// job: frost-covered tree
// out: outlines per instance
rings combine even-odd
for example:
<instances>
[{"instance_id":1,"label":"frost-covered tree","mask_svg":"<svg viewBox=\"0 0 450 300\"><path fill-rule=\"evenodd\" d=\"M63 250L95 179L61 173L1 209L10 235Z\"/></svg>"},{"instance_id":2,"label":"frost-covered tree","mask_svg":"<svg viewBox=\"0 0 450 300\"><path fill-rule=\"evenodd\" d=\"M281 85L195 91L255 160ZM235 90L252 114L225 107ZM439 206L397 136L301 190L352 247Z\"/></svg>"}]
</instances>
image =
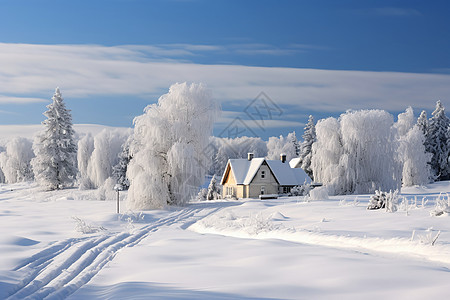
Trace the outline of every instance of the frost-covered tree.
<instances>
[{"instance_id":1,"label":"frost-covered tree","mask_svg":"<svg viewBox=\"0 0 450 300\"><path fill-rule=\"evenodd\" d=\"M312 156L311 167L315 176L314 180L327 186L330 194L342 194L345 192L342 181L345 171L341 165L340 167L340 159L344 152L340 128L340 124L337 119L330 117L330 118L319 120L316 125L316 129L317 141L312 146Z\"/></svg>"},{"instance_id":2,"label":"frost-covered tree","mask_svg":"<svg viewBox=\"0 0 450 300\"><path fill-rule=\"evenodd\" d=\"M91 156L94 149L94 139L91 133L89 133L82 137L78 142L78 150L77 155L78 169L79 173L78 176L79 184L79 188L83 190L87 189L91 189L95 188L94 183L90 180L88 172L88 168Z\"/></svg>"},{"instance_id":3,"label":"frost-covered tree","mask_svg":"<svg viewBox=\"0 0 450 300\"><path fill-rule=\"evenodd\" d=\"M216 200L221 198L221 190L217 182L216 177L214 174L213 176L208 187L206 196L206 200Z\"/></svg>"},{"instance_id":4,"label":"frost-covered tree","mask_svg":"<svg viewBox=\"0 0 450 300\"><path fill-rule=\"evenodd\" d=\"M32 148L32 142L25 138L19 137L15 137L9 141L6 145L6 151L1 153L0 154L0 166L2 174L6 183L13 183L25 181L33 180L33 174L31 166L31 160L34 156Z\"/></svg>"},{"instance_id":5,"label":"frost-covered tree","mask_svg":"<svg viewBox=\"0 0 450 300\"><path fill-rule=\"evenodd\" d=\"M311 166L312 152L312 146L316 139L316 132L314 120L314 116L310 115L307 124L304 129L304 134L302 135L303 141L300 147L300 154L299 156L301 160L301 167L308 175L308 176L314 180L313 173Z\"/></svg>"},{"instance_id":6,"label":"frost-covered tree","mask_svg":"<svg viewBox=\"0 0 450 300\"><path fill-rule=\"evenodd\" d=\"M202 152L208 145L214 122L219 112L219 107L212 99L210 91L201 84L176 83L171 86L168 93L160 97L157 103L146 107L144 114L135 118L134 138L129 150L133 157L128 167L127 173L130 183L128 194L128 207L132 209L146 209L161 208L168 204L173 205L179 205L189 201L203 182L206 171L205 167L209 164Z\"/></svg>"},{"instance_id":7,"label":"frost-covered tree","mask_svg":"<svg viewBox=\"0 0 450 300\"><path fill-rule=\"evenodd\" d=\"M126 175L128 165L132 157L130 153L130 144L132 140L133 136L131 134L130 136L127 140L122 146L122 150L119 155L119 159L118 163L114 166L113 171L113 176L118 184L123 188L121 189L127 190L129 187L129 181Z\"/></svg>"},{"instance_id":8,"label":"frost-covered tree","mask_svg":"<svg viewBox=\"0 0 450 300\"><path fill-rule=\"evenodd\" d=\"M414 115L414 113L412 107L408 107L405 112L398 115L398 120L394 125L394 127L397 131L398 136L404 136L412 129L416 122Z\"/></svg>"},{"instance_id":9,"label":"frost-covered tree","mask_svg":"<svg viewBox=\"0 0 450 300\"><path fill-rule=\"evenodd\" d=\"M74 131L72 127L72 117L70 111L66 107L60 92L59 88L56 88L54 95L52 98L52 103L47 106L48 110L44 114L47 118L43 123L45 130L36 137L33 145L33 149L36 157L32 159L31 163L36 180L43 189L50 190L60 189L68 186L72 186L76 178L77 172L77 164L76 160L77 154L77 147L74 140Z\"/></svg>"},{"instance_id":10,"label":"frost-covered tree","mask_svg":"<svg viewBox=\"0 0 450 300\"><path fill-rule=\"evenodd\" d=\"M209 149L218 149L213 155L213 163L210 170L210 175L222 175L225 169L227 163L229 159L247 158L247 153L253 153L255 157L263 157L267 156L268 151L266 142L259 138L242 136L244 137L238 137L233 139L229 138L225 138L211 137L211 144Z\"/></svg>"},{"instance_id":11,"label":"frost-covered tree","mask_svg":"<svg viewBox=\"0 0 450 300\"><path fill-rule=\"evenodd\" d=\"M119 155L122 151L122 146L129 136L131 132L117 129L105 129L93 137L89 134L80 139L79 144L78 157L79 173L80 189L88 189L101 187L109 177L113 176L113 168L119 163Z\"/></svg>"},{"instance_id":12,"label":"frost-covered tree","mask_svg":"<svg viewBox=\"0 0 450 300\"><path fill-rule=\"evenodd\" d=\"M422 185L426 184L430 182L430 167L429 163L431 159L431 153L426 152L424 144L425 137L419 126L415 125L412 129L410 129L406 135L400 137L400 143L398 153L403 166L402 175L402 182L403 186Z\"/></svg>"},{"instance_id":13,"label":"frost-covered tree","mask_svg":"<svg viewBox=\"0 0 450 300\"><path fill-rule=\"evenodd\" d=\"M296 153L297 150L295 132L291 132L285 137L281 135L279 138L275 137L269 137L267 144L268 153L267 155L267 159L272 160L279 160L281 154L286 154L286 160L289 161L293 158L297 156Z\"/></svg>"},{"instance_id":14,"label":"frost-covered tree","mask_svg":"<svg viewBox=\"0 0 450 300\"><path fill-rule=\"evenodd\" d=\"M396 156L397 144L393 136L393 116L386 112L381 110L363 110L359 111L349 111L341 115L338 122L334 117L319 122L316 126L317 142L313 144L312 168L316 181L325 184L331 194L371 193L377 189L388 190L398 189L401 183L401 177L399 163Z\"/></svg>"},{"instance_id":15,"label":"frost-covered tree","mask_svg":"<svg viewBox=\"0 0 450 300\"><path fill-rule=\"evenodd\" d=\"M104 129L94 137L94 149L91 156L88 167L88 172L90 180L92 181L95 187L99 187L104 184L106 180L113 175L113 167L119 162L119 154L122 150L122 146L130 134L129 132L117 129Z\"/></svg>"},{"instance_id":16,"label":"frost-covered tree","mask_svg":"<svg viewBox=\"0 0 450 300\"><path fill-rule=\"evenodd\" d=\"M449 130L450 121L445 113L445 109L441 102L437 101L435 109L429 122L428 131L428 136L429 150L432 154L431 163L431 169L437 180L444 180L450 178L450 170L448 161L449 153Z\"/></svg>"},{"instance_id":17,"label":"frost-covered tree","mask_svg":"<svg viewBox=\"0 0 450 300\"><path fill-rule=\"evenodd\" d=\"M425 110L423 110L420 115L418 119L417 120L417 125L424 135L425 136L426 136L428 132L428 128L429 124L428 123L427 114Z\"/></svg>"}]
</instances>

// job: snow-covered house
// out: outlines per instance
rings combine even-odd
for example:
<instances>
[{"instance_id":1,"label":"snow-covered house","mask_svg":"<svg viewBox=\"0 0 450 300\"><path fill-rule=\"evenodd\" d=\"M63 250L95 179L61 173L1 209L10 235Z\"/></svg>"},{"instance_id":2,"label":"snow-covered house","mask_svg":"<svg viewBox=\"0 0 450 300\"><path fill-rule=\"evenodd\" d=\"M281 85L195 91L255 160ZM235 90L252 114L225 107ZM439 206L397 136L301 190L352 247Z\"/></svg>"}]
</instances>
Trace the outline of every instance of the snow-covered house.
<instances>
[{"instance_id":1,"label":"snow-covered house","mask_svg":"<svg viewBox=\"0 0 450 300\"><path fill-rule=\"evenodd\" d=\"M230 159L227 164L221 180L223 187L223 197L250 198L257 198L261 195L285 194L290 192L291 188L305 183L311 183L311 180L305 172L300 168L292 168L286 161L286 155L281 155L281 160L268 160L264 158L253 158L253 153L248 153L248 159Z\"/></svg>"}]
</instances>

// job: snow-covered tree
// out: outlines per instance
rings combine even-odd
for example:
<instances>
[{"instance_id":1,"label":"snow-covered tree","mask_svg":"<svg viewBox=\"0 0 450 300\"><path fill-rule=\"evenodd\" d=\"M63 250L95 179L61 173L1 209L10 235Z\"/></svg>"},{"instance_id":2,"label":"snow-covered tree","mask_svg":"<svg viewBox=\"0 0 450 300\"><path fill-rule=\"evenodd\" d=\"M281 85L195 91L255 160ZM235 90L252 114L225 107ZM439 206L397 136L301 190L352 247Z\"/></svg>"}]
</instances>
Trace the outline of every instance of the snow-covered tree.
<instances>
[{"instance_id":1,"label":"snow-covered tree","mask_svg":"<svg viewBox=\"0 0 450 300\"><path fill-rule=\"evenodd\" d=\"M35 138L33 149L36 157L32 159L31 163L36 180L40 186L47 190L51 190L60 189L68 186L72 186L76 178L77 172L77 164L76 160L77 154L77 147L74 140L74 131L72 127L72 117L70 111L66 107L60 92L59 88L56 88L54 95L52 98L52 103L47 106L48 110L44 114L47 118L43 123L45 130Z\"/></svg>"},{"instance_id":2,"label":"snow-covered tree","mask_svg":"<svg viewBox=\"0 0 450 300\"><path fill-rule=\"evenodd\" d=\"M400 143L398 153L403 166L402 175L402 182L403 186L422 185L426 184L430 182L430 167L429 163L431 159L431 153L426 152L424 144L425 138L423 133L419 126L415 125L412 129L409 130L407 134L401 137L399 141Z\"/></svg>"},{"instance_id":3,"label":"snow-covered tree","mask_svg":"<svg viewBox=\"0 0 450 300\"><path fill-rule=\"evenodd\" d=\"M221 190L217 182L216 177L214 174L213 176L208 187L206 196L206 200L216 200L221 198Z\"/></svg>"},{"instance_id":4,"label":"snow-covered tree","mask_svg":"<svg viewBox=\"0 0 450 300\"><path fill-rule=\"evenodd\" d=\"M89 134L80 139L79 144L78 157L79 173L80 189L88 189L101 187L109 177L113 176L113 169L119 162L119 155L122 151L122 146L130 135L130 131L126 130L127 131L116 129L104 129L94 137Z\"/></svg>"},{"instance_id":5,"label":"snow-covered tree","mask_svg":"<svg viewBox=\"0 0 450 300\"><path fill-rule=\"evenodd\" d=\"M32 148L32 142L25 138L19 137L15 137L9 141L6 145L6 151L1 153L0 154L0 166L5 183L14 183L24 181L28 181L33 179L33 174L31 166L31 160L34 156Z\"/></svg>"},{"instance_id":6,"label":"snow-covered tree","mask_svg":"<svg viewBox=\"0 0 450 300\"><path fill-rule=\"evenodd\" d=\"M91 156L88 167L88 172L90 180L92 181L95 187L99 187L104 184L106 180L113 175L113 167L119 162L119 154L122 150L122 146L130 134L129 132L117 129L104 129L94 137L94 149Z\"/></svg>"},{"instance_id":7,"label":"snow-covered tree","mask_svg":"<svg viewBox=\"0 0 450 300\"><path fill-rule=\"evenodd\" d=\"M83 190L88 189L92 189L96 187L90 179L88 172L88 168L91 156L94 149L94 139L91 133L89 133L82 137L78 142L78 147L77 158L79 174L78 175L79 184L79 188Z\"/></svg>"},{"instance_id":8,"label":"snow-covered tree","mask_svg":"<svg viewBox=\"0 0 450 300\"><path fill-rule=\"evenodd\" d=\"M405 112L398 115L398 120L394 125L394 127L397 131L398 136L404 136L412 129L416 122L414 115L414 113L412 107L408 107Z\"/></svg>"},{"instance_id":9,"label":"snow-covered tree","mask_svg":"<svg viewBox=\"0 0 450 300\"><path fill-rule=\"evenodd\" d=\"M275 137L269 137L267 144L268 153L267 155L267 159L272 160L279 160L281 154L286 154L286 160L289 161L293 158L297 156L296 153L297 150L296 145L296 141L295 132L291 132L285 137L281 135L279 138Z\"/></svg>"},{"instance_id":10,"label":"snow-covered tree","mask_svg":"<svg viewBox=\"0 0 450 300\"><path fill-rule=\"evenodd\" d=\"M428 123L427 114L425 110L423 110L420 115L418 119L417 120L417 125L424 135L425 136L426 136L428 132L428 128L429 124Z\"/></svg>"},{"instance_id":11,"label":"snow-covered tree","mask_svg":"<svg viewBox=\"0 0 450 300\"><path fill-rule=\"evenodd\" d=\"M150 105L146 107L144 114L135 118L134 139L130 146L130 152L133 157L128 167L127 173L130 183L128 194L128 207L132 209L146 209L161 208L168 204L179 205L189 201L204 180L205 168L209 163L202 152L208 145L214 122L219 112L219 107L212 99L210 91L201 84L176 83L171 86L168 93L160 97L157 104Z\"/></svg>"},{"instance_id":12,"label":"snow-covered tree","mask_svg":"<svg viewBox=\"0 0 450 300\"><path fill-rule=\"evenodd\" d=\"M268 154L267 147L267 143L260 138L242 136L244 137L238 137L233 139L229 138L223 138L211 137L211 149L217 149L217 152L213 153L213 163L210 170L210 175L222 175L225 169L227 163L229 159L246 158L248 153L253 153L255 157L264 157Z\"/></svg>"},{"instance_id":13,"label":"snow-covered tree","mask_svg":"<svg viewBox=\"0 0 450 300\"><path fill-rule=\"evenodd\" d=\"M330 117L330 118L319 120L316 125L316 129L317 141L312 146L312 158L311 165L314 175L314 180L327 186L330 194L342 194L347 191L344 190L342 180L344 175L344 171L343 167L339 165L341 157L344 152L340 128L340 124L337 119Z\"/></svg>"},{"instance_id":14,"label":"snow-covered tree","mask_svg":"<svg viewBox=\"0 0 450 300\"><path fill-rule=\"evenodd\" d=\"M311 166L312 152L312 146L316 139L316 131L314 121L314 117L310 114L307 124L304 129L304 134L302 135L303 141L300 147L300 154L299 156L301 160L301 167L308 175L308 176L314 180L313 173Z\"/></svg>"},{"instance_id":15,"label":"snow-covered tree","mask_svg":"<svg viewBox=\"0 0 450 300\"><path fill-rule=\"evenodd\" d=\"M393 116L386 112L381 110L363 110L359 111L349 111L341 115L338 122L334 117L320 121L316 126L317 142L313 144L312 168L316 181L325 184L331 194L370 193L377 189L388 190L398 189L401 183L401 177L399 165L396 155L397 143L393 137Z\"/></svg>"},{"instance_id":16,"label":"snow-covered tree","mask_svg":"<svg viewBox=\"0 0 450 300\"><path fill-rule=\"evenodd\" d=\"M450 170L448 161L449 153L449 130L450 121L445 113L445 109L441 102L437 101L435 109L430 120L429 119L428 134L429 152L433 154L431 161L431 169L437 180L442 180L450 178Z\"/></svg>"},{"instance_id":17,"label":"snow-covered tree","mask_svg":"<svg viewBox=\"0 0 450 300\"><path fill-rule=\"evenodd\" d=\"M132 140L133 136L131 134L130 136L127 140L122 146L122 151L119 155L119 159L118 163L114 166L113 171L113 175L117 183L118 184L123 188L121 189L127 190L129 187L129 181L126 175L128 165L132 157L130 153L130 144Z\"/></svg>"}]
</instances>

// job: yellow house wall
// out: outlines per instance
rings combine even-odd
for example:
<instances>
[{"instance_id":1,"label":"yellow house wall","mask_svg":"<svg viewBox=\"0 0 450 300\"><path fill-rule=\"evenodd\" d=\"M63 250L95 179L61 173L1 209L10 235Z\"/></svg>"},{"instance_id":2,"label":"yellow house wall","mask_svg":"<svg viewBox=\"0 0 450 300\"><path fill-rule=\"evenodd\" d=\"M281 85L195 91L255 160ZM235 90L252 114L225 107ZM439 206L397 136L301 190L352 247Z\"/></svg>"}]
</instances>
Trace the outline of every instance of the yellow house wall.
<instances>
[{"instance_id":1,"label":"yellow house wall","mask_svg":"<svg viewBox=\"0 0 450 300\"><path fill-rule=\"evenodd\" d=\"M249 186L249 198L258 198L261 192L261 187L264 186L265 188L265 194L278 194L278 184L275 178L267 165L263 164L259 169L251 182ZM261 177L262 171L265 171L265 177L263 178Z\"/></svg>"}]
</instances>

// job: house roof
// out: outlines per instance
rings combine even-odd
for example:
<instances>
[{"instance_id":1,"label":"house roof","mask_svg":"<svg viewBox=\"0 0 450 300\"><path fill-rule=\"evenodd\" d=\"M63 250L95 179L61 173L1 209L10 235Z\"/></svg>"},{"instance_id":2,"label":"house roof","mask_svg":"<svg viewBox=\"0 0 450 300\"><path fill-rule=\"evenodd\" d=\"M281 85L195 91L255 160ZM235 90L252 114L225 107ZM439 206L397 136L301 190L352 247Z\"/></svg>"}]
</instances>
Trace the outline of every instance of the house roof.
<instances>
[{"instance_id":1,"label":"house roof","mask_svg":"<svg viewBox=\"0 0 450 300\"><path fill-rule=\"evenodd\" d=\"M246 185L250 184L263 162L266 162L276 179L280 185L288 185L293 186L302 184L306 182L311 182L311 180L307 174L301 168L291 168L288 163L283 163L279 160L267 160L264 158L254 158L250 161L243 159L230 159L228 163L222 179L222 185L227 173L228 168L230 168L237 184L242 184Z\"/></svg>"}]
</instances>

